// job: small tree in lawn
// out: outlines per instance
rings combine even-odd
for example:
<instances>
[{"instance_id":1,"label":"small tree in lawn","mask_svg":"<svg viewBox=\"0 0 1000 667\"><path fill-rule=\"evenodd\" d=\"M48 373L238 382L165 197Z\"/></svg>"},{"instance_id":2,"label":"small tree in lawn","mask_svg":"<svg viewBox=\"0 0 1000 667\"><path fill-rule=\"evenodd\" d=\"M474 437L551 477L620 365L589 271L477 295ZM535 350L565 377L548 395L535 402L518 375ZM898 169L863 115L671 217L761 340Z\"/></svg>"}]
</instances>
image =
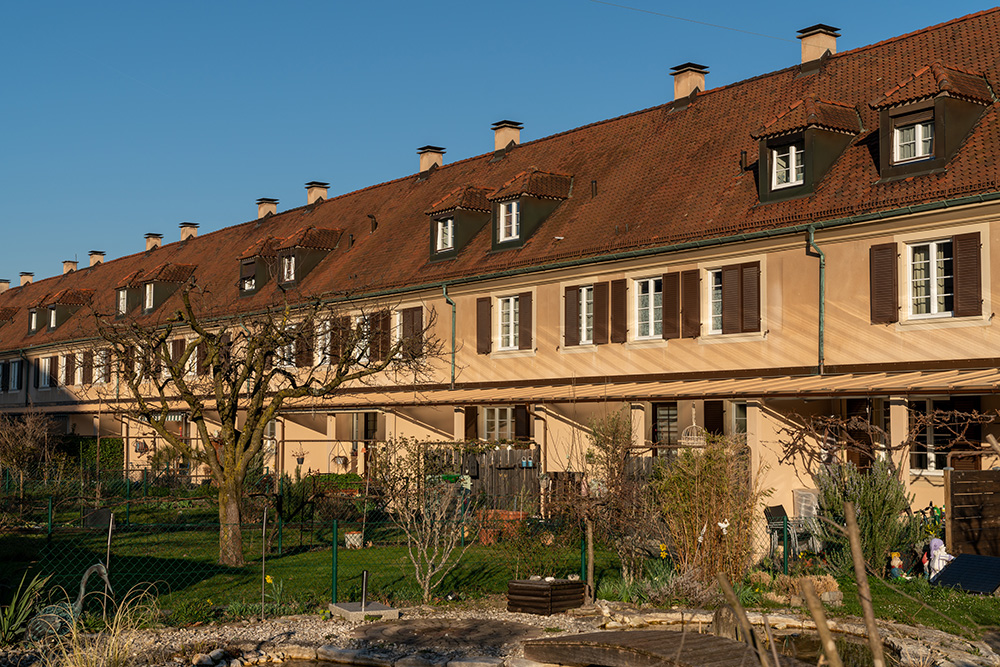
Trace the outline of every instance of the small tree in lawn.
<instances>
[{"instance_id":1,"label":"small tree in lawn","mask_svg":"<svg viewBox=\"0 0 1000 667\"><path fill-rule=\"evenodd\" d=\"M433 312L396 339L391 334L391 313L385 304L365 307L359 315L348 316L314 298L294 303L287 299L249 315L234 313L228 304L209 309L203 292L193 278L179 288L180 307L153 321L96 313L97 328L108 347L93 361L117 369L120 395L108 395L105 400L124 417L146 424L177 454L206 466L218 490L220 530L219 562L226 565L243 566L241 501L248 472L263 453L265 427L288 405L332 396L385 374L389 382L398 379L420 380L428 370L429 361L440 354L440 344L429 332L433 325ZM168 419L175 410L186 410L197 436L190 441L168 429Z\"/></svg>"},{"instance_id":2,"label":"small tree in lawn","mask_svg":"<svg viewBox=\"0 0 1000 667\"><path fill-rule=\"evenodd\" d=\"M386 444L386 449L379 454L374 465L374 478L387 501L389 516L396 527L403 532L407 540L407 551L425 603L430 600L432 592L457 565L473 542L469 540L461 547L463 536L473 520L473 513L466 511L463 487L459 481L447 481L444 477L456 475L459 471L447 463L452 457L443 456L442 448L448 445L435 444L411 438L402 438Z\"/></svg>"},{"instance_id":3,"label":"small tree in lawn","mask_svg":"<svg viewBox=\"0 0 1000 667\"><path fill-rule=\"evenodd\" d=\"M52 457L52 445L55 440L55 423L52 418L31 406L25 413L16 416L0 413L0 466L11 470L18 478L18 496L24 498L24 482L26 474L40 464L49 463Z\"/></svg>"}]
</instances>

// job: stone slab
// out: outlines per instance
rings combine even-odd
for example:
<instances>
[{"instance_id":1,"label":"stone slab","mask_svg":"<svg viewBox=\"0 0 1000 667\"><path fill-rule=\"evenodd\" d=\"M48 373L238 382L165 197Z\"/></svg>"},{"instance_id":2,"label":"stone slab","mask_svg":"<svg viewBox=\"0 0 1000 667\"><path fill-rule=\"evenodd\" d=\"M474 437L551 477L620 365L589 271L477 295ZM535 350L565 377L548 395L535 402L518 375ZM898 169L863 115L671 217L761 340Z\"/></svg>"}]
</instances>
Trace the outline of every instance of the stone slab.
<instances>
[{"instance_id":1,"label":"stone slab","mask_svg":"<svg viewBox=\"0 0 1000 667\"><path fill-rule=\"evenodd\" d=\"M449 661L446 667L503 667L504 663L503 658L468 656Z\"/></svg>"},{"instance_id":2,"label":"stone slab","mask_svg":"<svg viewBox=\"0 0 1000 667\"><path fill-rule=\"evenodd\" d=\"M346 649L333 645L325 645L317 648L317 659L325 661L340 664L355 664L354 660L362 651L355 649Z\"/></svg>"},{"instance_id":3,"label":"stone slab","mask_svg":"<svg viewBox=\"0 0 1000 667\"><path fill-rule=\"evenodd\" d=\"M329 603L328 608L331 613L339 616L349 622L362 622L366 620L366 617L376 617L383 620L392 620L399 619L399 610L376 602L368 602L363 611L360 602Z\"/></svg>"}]
</instances>

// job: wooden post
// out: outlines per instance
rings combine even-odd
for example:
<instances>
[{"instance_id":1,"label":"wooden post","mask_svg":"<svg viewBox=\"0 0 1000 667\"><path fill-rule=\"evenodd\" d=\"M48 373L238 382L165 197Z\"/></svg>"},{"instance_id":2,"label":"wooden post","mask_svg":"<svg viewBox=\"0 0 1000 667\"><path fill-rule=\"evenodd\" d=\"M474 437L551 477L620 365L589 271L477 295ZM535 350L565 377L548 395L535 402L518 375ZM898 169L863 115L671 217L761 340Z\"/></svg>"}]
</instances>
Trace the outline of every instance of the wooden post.
<instances>
[{"instance_id":1,"label":"wooden post","mask_svg":"<svg viewBox=\"0 0 1000 667\"><path fill-rule=\"evenodd\" d=\"M945 533L946 547L947 553L955 554L954 541L954 527L952 523L952 514L953 510L952 505L952 470L946 468L944 471L944 485Z\"/></svg>"},{"instance_id":2,"label":"wooden post","mask_svg":"<svg viewBox=\"0 0 1000 667\"><path fill-rule=\"evenodd\" d=\"M873 667L885 667L885 662L883 648L875 620L873 604L861 544L854 503L845 501L844 508L852 555L859 599L863 609L869 644L872 652L873 662Z\"/></svg>"},{"instance_id":3,"label":"wooden post","mask_svg":"<svg viewBox=\"0 0 1000 667\"><path fill-rule=\"evenodd\" d=\"M824 652L830 667L843 667L843 665L827 622L822 604L815 592L814 586L811 580L804 578L801 582L802 591L807 603L810 612L815 622Z\"/></svg>"},{"instance_id":4,"label":"wooden post","mask_svg":"<svg viewBox=\"0 0 1000 667\"><path fill-rule=\"evenodd\" d=\"M721 572L717 575L718 581L729 604L733 609L742 633L747 644L756 651L758 658L761 667L770 667L770 661L766 653L760 645L753 631L746 613L725 574ZM883 665L876 667L885 667Z\"/></svg>"}]
</instances>

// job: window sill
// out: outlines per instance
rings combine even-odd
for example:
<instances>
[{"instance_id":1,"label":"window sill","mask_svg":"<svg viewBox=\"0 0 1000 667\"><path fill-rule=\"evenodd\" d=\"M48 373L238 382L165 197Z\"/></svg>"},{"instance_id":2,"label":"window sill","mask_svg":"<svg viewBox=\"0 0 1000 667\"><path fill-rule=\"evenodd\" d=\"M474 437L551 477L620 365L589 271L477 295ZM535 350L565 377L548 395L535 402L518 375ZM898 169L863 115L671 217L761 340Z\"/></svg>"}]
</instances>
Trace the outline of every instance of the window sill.
<instances>
[{"instance_id":1,"label":"window sill","mask_svg":"<svg viewBox=\"0 0 1000 667\"><path fill-rule=\"evenodd\" d=\"M962 317L958 318L946 315L941 316L919 317L915 319L904 320L896 323L896 331L905 331L928 330L984 326L988 326L992 323L988 317L981 316Z\"/></svg>"},{"instance_id":2,"label":"window sill","mask_svg":"<svg viewBox=\"0 0 1000 667\"><path fill-rule=\"evenodd\" d=\"M582 344L568 346L564 345L559 348L559 353L572 354L592 353L596 352L599 346L592 343L580 343Z\"/></svg>"},{"instance_id":3,"label":"window sill","mask_svg":"<svg viewBox=\"0 0 1000 667\"><path fill-rule=\"evenodd\" d=\"M668 341L660 336L655 337L645 338L638 338L630 340L624 345L628 349L641 349L646 348L667 347Z\"/></svg>"},{"instance_id":4,"label":"window sill","mask_svg":"<svg viewBox=\"0 0 1000 667\"><path fill-rule=\"evenodd\" d=\"M910 468L910 476L919 478L922 477L944 477L944 471L942 470L918 469L914 469Z\"/></svg>"},{"instance_id":5,"label":"window sill","mask_svg":"<svg viewBox=\"0 0 1000 667\"><path fill-rule=\"evenodd\" d=\"M490 357L495 359L531 357L535 356L536 350L533 348L529 350L513 349L500 349L495 351L490 354Z\"/></svg>"},{"instance_id":6,"label":"window sill","mask_svg":"<svg viewBox=\"0 0 1000 667\"><path fill-rule=\"evenodd\" d=\"M760 341L765 338L765 332L759 331L757 332L735 333L731 334L713 333L706 334L698 337L699 344L713 344Z\"/></svg>"}]
</instances>

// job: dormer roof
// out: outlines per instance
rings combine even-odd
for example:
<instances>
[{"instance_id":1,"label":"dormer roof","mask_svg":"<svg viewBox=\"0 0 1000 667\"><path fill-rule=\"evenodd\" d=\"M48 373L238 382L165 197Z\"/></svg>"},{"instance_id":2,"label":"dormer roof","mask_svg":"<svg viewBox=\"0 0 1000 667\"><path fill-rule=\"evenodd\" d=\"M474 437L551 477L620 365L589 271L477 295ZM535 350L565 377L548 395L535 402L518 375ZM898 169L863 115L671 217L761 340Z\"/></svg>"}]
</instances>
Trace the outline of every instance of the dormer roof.
<instances>
[{"instance_id":1,"label":"dormer roof","mask_svg":"<svg viewBox=\"0 0 1000 667\"><path fill-rule=\"evenodd\" d=\"M294 233L278 242L276 250L280 251L295 248L327 250L332 250L336 248L343 233L342 229L323 229L310 226L298 230Z\"/></svg>"},{"instance_id":2,"label":"dormer roof","mask_svg":"<svg viewBox=\"0 0 1000 667\"><path fill-rule=\"evenodd\" d=\"M276 239L271 236L267 236L256 241L239 255L239 260L244 260L259 257L275 257L277 249L280 239Z\"/></svg>"},{"instance_id":3,"label":"dormer roof","mask_svg":"<svg viewBox=\"0 0 1000 667\"><path fill-rule=\"evenodd\" d=\"M766 123L751 136L756 139L778 135L814 127L857 135L861 130L861 123L857 110L850 105L819 99L813 96L808 96L800 100L794 102L785 110Z\"/></svg>"},{"instance_id":4,"label":"dormer roof","mask_svg":"<svg viewBox=\"0 0 1000 667\"><path fill-rule=\"evenodd\" d=\"M872 107L878 109L935 97L942 94L987 105L992 103L994 99L988 82L982 74L935 62L920 68L888 90L870 103Z\"/></svg>"},{"instance_id":5,"label":"dormer roof","mask_svg":"<svg viewBox=\"0 0 1000 667\"><path fill-rule=\"evenodd\" d=\"M458 209L487 212L491 210L489 199L490 189L471 186L466 186L455 189L436 202L426 211L426 215L435 215Z\"/></svg>"},{"instance_id":6,"label":"dormer roof","mask_svg":"<svg viewBox=\"0 0 1000 667\"><path fill-rule=\"evenodd\" d=\"M489 201L497 201L525 195L529 195L541 198L558 199L567 199L570 193L572 182L572 177L565 174L541 171L535 167L516 175L488 196Z\"/></svg>"},{"instance_id":7,"label":"dormer roof","mask_svg":"<svg viewBox=\"0 0 1000 667\"><path fill-rule=\"evenodd\" d=\"M143 283L154 282L162 282L179 283L188 280L197 268L197 265L185 264L162 263L154 268L141 278Z\"/></svg>"}]
</instances>

